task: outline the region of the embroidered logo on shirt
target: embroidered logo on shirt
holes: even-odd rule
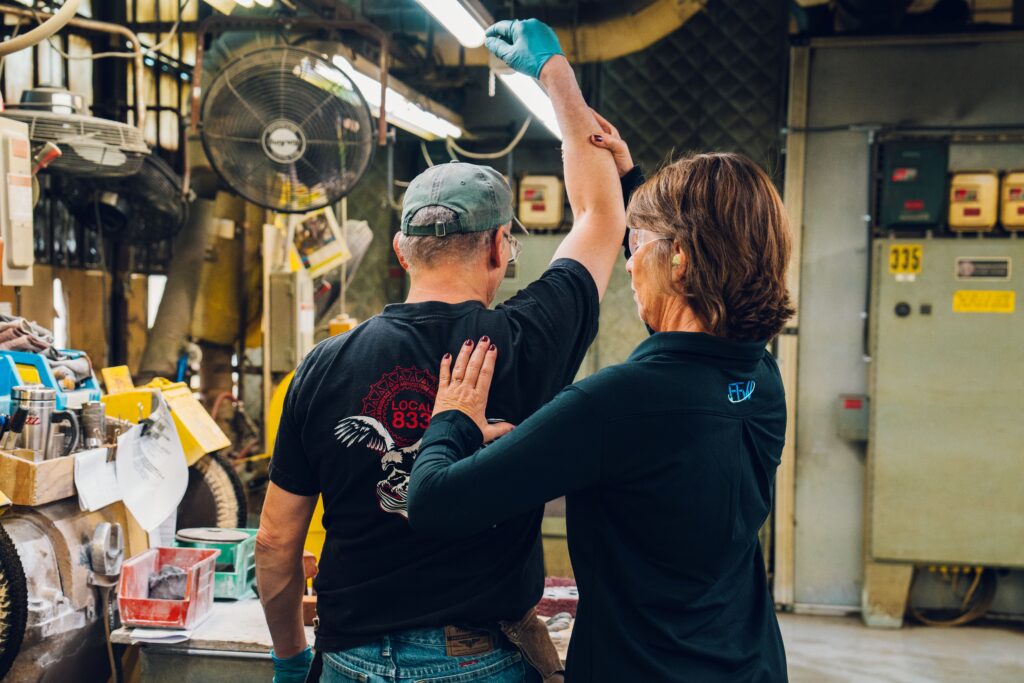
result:
[[[735,382],[728,384],[727,396],[730,403],[740,403],[750,398],[754,391],[755,383],[752,379],[748,381]]]

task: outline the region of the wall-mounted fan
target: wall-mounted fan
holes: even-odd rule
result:
[[[261,48],[240,56],[221,68],[204,94],[201,106],[201,132],[204,149],[215,171],[232,190],[246,199],[271,210],[289,213],[308,212],[337,202],[359,182],[373,155],[373,129],[368,105],[350,78],[326,58],[313,52],[289,46]]]
[[[183,226],[188,216],[188,202],[182,194],[182,180],[170,165],[157,155],[152,154],[144,158],[140,172],[127,178],[90,180],[77,178],[72,182],[63,182],[61,197],[84,226],[101,226],[105,237],[124,243],[133,244],[151,243],[173,238]]]
[[[150,153],[141,130],[127,124],[91,116],[81,96],[62,88],[41,87],[24,91],[18,104],[9,106],[3,116],[29,124],[29,138],[35,147],[50,142],[56,144],[63,153],[46,168],[53,172],[92,177],[121,177],[133,175],[141,169],[144,160]]]

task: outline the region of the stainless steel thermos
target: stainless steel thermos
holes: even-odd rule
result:
[[[41,385],[25,385],[12,388],[12,410],[11,431],[18,433],[17,446],[42,454],[42,460],[58,456],[51,447],[51,431],[54,423],[67,421],[71,427],[71,433],[64,441],[62,452],[58,455],[67,455],[73,450],[77,443],[80,431],[77,418],[72,411],[56,410],[56,390]]]

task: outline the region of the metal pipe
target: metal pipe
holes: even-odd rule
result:
[[[143,54],[140,42],[137,34],[125,26],[112,23],[74,17],[67,22],[67,26],[95,32],[124,36],[131,43],[133,56],[134,106],[136,114],[136,127],[143,131],[146,112],[142,83],[143,63]],[[34,11],[26,8],[3,5],[0,9],[0,14],[5,14],[32,19],[37,19]]]
[[[4,56],[33,46],[49,38],[67,24],[76,14],[81,0],[67,0],[60,9],[47,20],[25,34],[13,38],[0,44],[0,56]]]
[[[385,105],[388,76],[388,65],[390,46],[390,41],[386,33],[372,23],[352,20],[336,20],[307,17],[276,18],[264,17],[233,17],[221,15],[212,15],[201,23],[197,33],[197,46],[196,63],[193,74],[194,85],[192,91],[191,118],[191,127],[193,132],[198,131],[199,106],[202,84],[202,68],[205,35],[213,33],[223,33],[236,30],[284,29],[289,30],[296,28],[314,31],[326,29],[351,30],[377,42],[380,46],[380,55],[379,62],[381,91],[380,110],[378,118],[378,146],[385,146],[387,133]]]

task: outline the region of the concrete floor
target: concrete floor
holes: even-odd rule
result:
[[[780,614],[779,621],[785,644],[791,683],[1024,683],[1024,625],[972,626],[952,629],[906,626],[899,630],[866,629],[858,617],[833,617]]]

